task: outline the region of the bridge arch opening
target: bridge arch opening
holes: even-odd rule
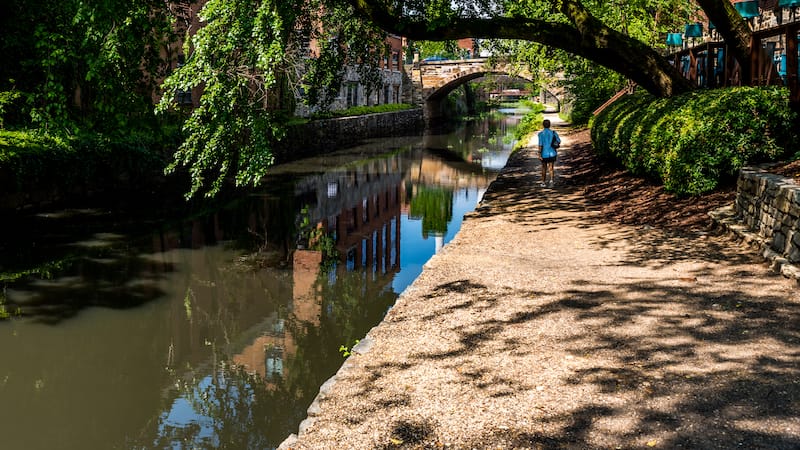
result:
[[[533,77],[531,74],[522,73],[496,66],[490,66],[486,64],[486,60],[465,60],[463,61],[448,61],[447,63],[429,64],[420,67],[420,75],[423,108],[426,122],[433,123],[443,120],[447,114],[445,100],[452,91],[473,80],[492,74],[503,75],[528,81],[532,81]]]

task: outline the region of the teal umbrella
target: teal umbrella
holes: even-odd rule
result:
[[[666,44],[669,46],[682,46],[682,37],[681,33],[668,33],[667,36],[666,40]]]
[[[734,5],[735,9],[739,12],[742,17],[747,19],[748,18],[758,17],[760,14],[757,0],[747,0],[749,1],[736,2]]]

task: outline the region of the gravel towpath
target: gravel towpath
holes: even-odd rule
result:
[[[298,439],[285,441],[283,448],[308,449],[483,448],[595,448],[800,449],[800,293],[796,282],[772,273],[760,257],[721,236],[696,231],[685,235],[657,228],[609,222],[571,183],[571,151],[576,136],[560,129],[564,142],[557,165],[559,182],[554,188],[540,188],[538,152],[531,147],[514,154],[475,212],[469,214],[456,238],[428,263],[419,278],[404,292],[381,324],[372,329],[310,409]]]

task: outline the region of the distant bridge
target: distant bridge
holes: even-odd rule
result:
[[[423,107],[426,120],[433,121],[442,117],[443,113],[442,105],[448,94],[458,87],[470,81],[484,76],[488,74],[502,74],[533,81],[534,75],[524,66],[511,63],[507,61],[492,61],[487,58],[476,58],[474,59],[433,61],[429,62],[419,62],[407,65],[406,70],[411,81],[411,92],[406,94],[409,102]]]

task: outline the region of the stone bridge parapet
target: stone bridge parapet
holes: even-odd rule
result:
[[[505,61],[494,60],[487,58],[476,58],[474,59],[433,61],[410,64],[406,66],[407,73],[411,83],[411,91],[406,91],[404,101],[423,107],[426,120],[436,119],[442,116],[441,103],[451,91],[471,80],[482,77],[488,74],[503,74],[530,80],[534,79],[533,74],[525,67]]]

